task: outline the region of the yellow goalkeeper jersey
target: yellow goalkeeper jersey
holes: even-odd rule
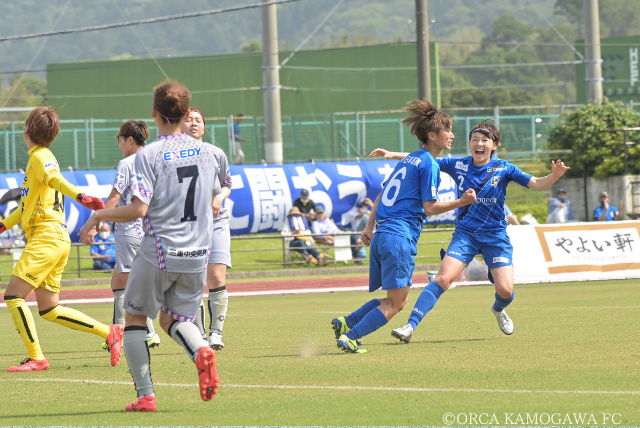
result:
[[[34,236],[45,236],[64,241],[71,242],[67,231],[64,216],[64,194],[75,199],[80,192],[76,187],[67,182],[61,174],[57,160],[49,149],[41,146],[36,146],[29,150],[29,159],[22,188],[21,207],[3,221],[8,229],[21,221],[27,239],[31,240]]]

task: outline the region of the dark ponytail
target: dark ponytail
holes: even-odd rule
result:
[[[441,131],[447,131],[451,130],[452,124],[452,118],[447,114],[438,109],[434,104],[424,98],[423,100],[416,100],[408,102],[409,106],[403,109],[409,114],[402,122],[405,126],[411,126],[411,134],[417,137],[422,144],[428,144],[428,132],[438,133]]]
[[[171,124],[177,124],[184,118],[188,111],[191,98],[191,94],[187,88],[176,81],[168,80],[154,88],[154,107],[164,119]]]

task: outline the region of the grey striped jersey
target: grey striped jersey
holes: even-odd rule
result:
[[[228,160],[224,152],[219,148],[215,146],[212,146],[214,153],[219,165],[219,172],[215,183],[214,190],[214,197],[220,194],[222,187],[226,187],[231,188],[232,184]],[[219,216],[214,220],[223,219],[228,219],[229,215],[228,211],[223,207],[220,211]]]
[[[197,140],[185,134],[174,134],[160,137],[137,153],[135,160],[135,167],[131,178],[130,187],[132,194],[148,206],[148,211],[143,220],[144,237],[139,251],[140,255],[160,268],[169,272],[201,272],[206,268],[213,231],[211,206],[216,178],[219,173],[219,166],[212,145]]]
[[[116,176],[114,180],[113,187],[121,196],[117,206],[119,207],[131,204],[132,193],[129,189],[130,179],[134,166],[135,154],[120,161],[117,167]],[[128,222],[115,224],[115,230],[114,234],[117,236],[128,236],[135,237],[142,239],[143,235],[142,222],[141,218]]]

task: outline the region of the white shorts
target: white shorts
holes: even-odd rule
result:
[[[141,239],[136,237],[125,235],[115,235],[116,268],[119,274],[130,272],[133,260],[140,247]]]
[[[220,264],[225,264],[228,268],[232,268],[230,252],[230,228],[228,219],[220,219],[218,220],[214,220],[213,224],[214,228],[210,254],[208,261],[209,264],[215,263]]]
[[[135,315],[144,315],[154,320],[161,309],[178,321],[184,321],[193,322],[202,299],[206,286],[206,271],[195,273],[168,272],[160,270],[158,266],[146,260],[141,255],[137,255],[134,260],[124,296],[124,309],[128,312]]]

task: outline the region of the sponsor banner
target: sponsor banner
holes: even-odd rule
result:
[[[621,221],[614,222],[575,223],[571,224],[555,225],[508,226],[507,231],[514,249],[513,258],[515,282],[523,282],[531,280],[542,280],[599,279],[629,277],[640,277],[640,221]]]
[[[396,164],[395,160],[358,162],[314,163],[279,165],[230,165],[233,187],[232,193],[223,206],[229,211],[231,235],[278,232],[282,230],[288,212],[302,189],[309,189],[311,200],[324,207],[327,217],[333,219],[336,224],[348,226],[356,217],[364,199],[368,197],[374,201]],[[83,193],[105,199],[110,194],[115,176],[115,170],[103,171],[84,171],[62,172],[63,176],[71,183],[79,187]],[[76,202],[65,197],[65,218],[72,241],[77,241],[77,234],[92,212]],[[457,199],[455,181],[442,172],[438,198],[441,201],[451,201]],[[21,186],[25,173],[0,174],[0,198],[7,190]],[[427,218],[427,224],[455,224],[455,212],[449,212]],[[188,157],[189,153],[174,152],[167,157]],[[17,206],[16,202],[0,207],[3,212]]]

